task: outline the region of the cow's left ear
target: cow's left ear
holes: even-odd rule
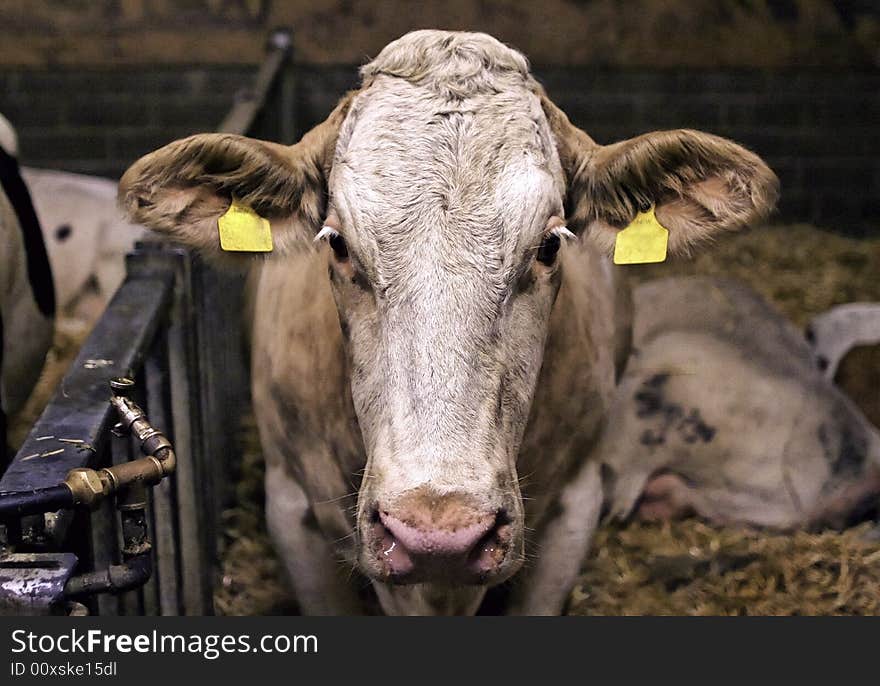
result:
[[[561,161],[567,178],[566,221],[569,228],[588,237],[609,253],[613,250],[617,233],[630,224],[638,212],[654,206],[658,222],[670,231],[668,244],[670,253],[689,253],[691,248],[723,231],[734,230],[764,218],[773,210],[778,196],[778,178],[757,155],[726,139],[694,130],[679,130],[654,132],[607,146],[598,145],[582,131],[571,124],[565,114],[544,96],[541,100],[555,137]]]

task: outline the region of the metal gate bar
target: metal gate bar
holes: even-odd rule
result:
[[[165,271],[128,279],[114,296],[109,307],[81,349],[71,368],[0,481],[0,492],[25,490],[53,486],[64,480],[68,471],[76,467],[96,467],[98,457],[105,449],[109,430],[116,419],[109,404],[107,380],[114,376],[122,376],[140,367],[147,347],[152,341],[168,303],[172,285],[172,273]],[[44,526],[36,525],[48,538],[57,542],[65,537],[72,516],[68,511],[55,516],[46,515]]]
[[[142,586],[116,594],[75,595],[78,606],[71,610],[64,586],[73,573],[103,572],[121,563],[122,535],[118,513],[108,498],[93,512],[67,510],[0,521],[0,613],[57,613],[199,615],[212,613],[220,511],[232,491],[228,479],[230,462],[236,455],[235,432],[242,407],[249,401],[243,349],[243,275],[216,272],[182,247],[151,240],[140,243],[127,259],[127,276],[0,482],[0,494],[58,486],[73,468],[100,468],[132,460],[140,451],[130,436],[114,436],[112,429],[118,418],[109,401],[109,379],[124,376],[135,380],[136,401],[159,431],[173,440],[177,471],[149,491],[145,512],[151,539],[152,574]],[[290,67],[291,33],[278,30],[271,35],[268,57],[257,75],[253,89],[241,95],[219,129],[238,134],[250,133],[291,143],[294,128],[293,73]],[[277,101],[277,118],[267,117],[266,99]],[[251,131],[255,126],[272,127],[272,131]]]

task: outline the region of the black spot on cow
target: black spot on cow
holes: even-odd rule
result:
[[[669,378],[669,373],[660,373],[652,376],[647,380],[645,381],[644,385],[653,388],[659,388],[665,385]]]
[[[669,374],[661,373],[652,376],[643,382],[634,396],[636,416],[655,425],[642,431],[639,438],[641,444],[650,447],[665,444],[670,430],[675,430],[684,442],[690,444],[701,442],[708,443],[715,437],[716,429],[705,422],[697,408],[691,408],[687,413],[681,404],[670,402],[666,396],[664,388],[669,378]]]
[[[699,410],[695,408],[678,424],[677,429],[683,440],[687,443],[692,444],[700,441],[707,443],[711,441],[716,433],[716,429],[706,423],[702,418]]]
[[[665,444],[665,432],[657,430],[647,429],[641,433],[639,440],[642,445],[650,447]]]
[[[684,410],[679,404],[671,403],[662,407],[662,414],[667,427],[672,425],[684,416]]]
[[[65,242],[72,234],[72,227],[68,224],[65,223],[60,225],[56,228],[54,233],[55,237],[58,242]]]
[[[663,388],[669,377],[666,373],[653,375],[642,384],[639,390],[635,393],[634,398],[636,402],[636,415],[641,418],[648,417],[656,414],[662,410],[664,406]]]
[[[662,397],[659,393],[649,390],[640,390],[635,394],[634,399],[636,402],[636,415],[641,418],[649,417],[659,412],[662,407]]]
[[[825,458],[829,462],[832,475],[846,477],[853,477],[858,476],[862,473],[867,455],[867,439],[864,433],[855,431],[847,424],[841,423],[836,425],[839,440],[834,442],[831,432],[826,424],[820,425],[817,433]]]

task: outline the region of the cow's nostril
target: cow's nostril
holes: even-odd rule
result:
[[[481,575],[489,574],[501,566],[509,550],[512,537],[512,521],[505,510],[501,510],[496,516],[495,525],[485,534],[471,551],[468,557],[468,564],[475,572]]]
[[[414,565],[408,550],[400,543],[394,535],[379,519],[379,514],[377,509],[375,522],[371,524],[374,541],[374,547],[376,555],[383,563],[392,577],[402,577],[411,573]]]

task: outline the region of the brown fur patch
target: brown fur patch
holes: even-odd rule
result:
[[[427,488],[416,488],[395,501],[393,510],[388,512],[408,525],[421,530],[439,529],[453,532],[486,519],[486,512],[478,507],[473,499],[458,494],[440,495]]]

